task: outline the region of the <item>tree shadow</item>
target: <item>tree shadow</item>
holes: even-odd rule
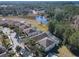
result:
[[[46,52],[46,56],[47,55],[50,53],[52,53],[52,55],[60,53],[58,52],[59,46],[55,46],[55,47],[51,49],[51,50]]]
[[[78,57],[79,57],[79,49],[74,46],[70,46],[68,47],[73,54]]]

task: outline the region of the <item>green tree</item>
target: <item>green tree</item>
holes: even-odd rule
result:
[[[24,31],[23,33],[22,31],[19,27],[15,27],[14,30],[19,36],[25,35]]]
[[[56,26],[55,22],[50,20],[48,24],[48,28],[49,26],[48,30],[53,34],[55,31],[55,24]]]
[[[21,48],[22,47],[18,46],[17,45],[16,50],[17,53],[20,52]]]
[[[63,33],[64,41],[63,39],[63,44],[68,44],[68,40],[71,35],[75,32],[75,29],[69,26],[66,26],[65,32]]]
[[[79,41],[79,31],[78,31],[74,33],[69,37],[68,41],[69,43],[69,44],[74,46],[78,48],[79,48],[79,43],[78,45]]]
[[[57,23],[55,30],[55,35],[61,39],[63,39],[63,34],[65,30],[63,25],[59,24],[59,26]]]
[[[2,37],[2,45],[6,47],[8,49],[10,45],[11,45],[9,40],[7,36],[3,34]]]
[[[9,57],[14,57],[16,53],[12,50],[11,51],[7,51],[8,58]]]
[[[27,39],[23,41],[25,41],[25,45],[27,45],[30,50],[33,54],[33,56],[38,57],[36,56],[41,57],[45,55],[44,48],[43,47],[38,44],[40,43],[38,43],[34,40],[29,38],[25,38]]]

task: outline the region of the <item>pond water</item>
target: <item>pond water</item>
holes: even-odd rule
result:
[[[48,24],[48,20],[43,16],[37,16],[35,17],[36,21],[37,21],[43,24]]]

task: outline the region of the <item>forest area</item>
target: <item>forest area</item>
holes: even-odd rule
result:
[[[78,54],[79,50],[78,52],[79,46],[78,42],[79,44],[79,27],[77,27],[76,29],[77,24],[79,26],[78,24],[79,24],[78,20],[79,20],[78,16],[79,18],[78,14],[79,16],[79,6],[73,5],[74,4],[71,5],[65,5],[61,7],[58,7],[56,11],[56,9],[50,9],[53,11],[49,12],[48,11],[49,17],[49,25],[48,23],[49,30],[51,33],[59,38],[60,38],[61,42],[62,41],[61,45],[66,45],[71,51],[75,51],[73,52],[79,56]]]

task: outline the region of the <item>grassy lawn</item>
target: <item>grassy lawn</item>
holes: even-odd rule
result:
[[[48,31],[48,27],[46,25],[40,24],[34,19],[23,18],[16,16],[9,16],[4,18],[7,18],[5,19],[13,20],[17,20],[21,21],[22,20],[26,21],[26,23],[28,23],[40,30],[46,32]],[[2,18],[2,17],[1,16],[1,18]]]
[[[76,57],[73,53],[72,55],[72,51],[71,53],[70,50],[65,46],[61,46],[63,47],[59,48],[58,52],[59,52],[58,56],[61,57]]]
[[[28,20],[30,23],[31,24],[40,30],[46,32],[48,31],[48,27],[47,26],[43,24],[39,24],[37,21],[33,20]]]

